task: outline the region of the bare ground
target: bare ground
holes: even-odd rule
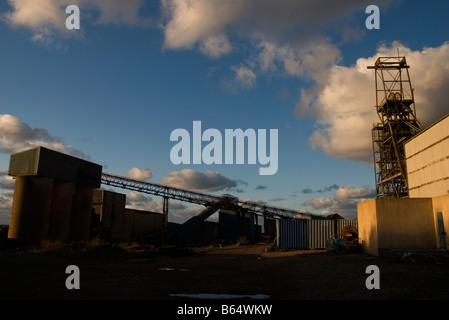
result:
[[[449,298],[449,255],[447,251],[419,252],[392,252],[378,257],[360,253],[331,254],[324,251],[304,251],[266,252],[268,244],[256,244],[190,249],[168,248],[158,250],[146,247],[123,248],[114,246],[101,246],[81,252],[17,252],[5,251],[0,253],[0,300],[9,300],[172,300],[189,299],[184,295],[215,294],[237,295],[249,299],[255,295],[262,295],[273,300],[440,300]],[[65,272],[67,265],[78,265],[80,272],[80,290],[68,290],[64,284],[68,276]],[[376,265],[380,272],[380,289],[367,290],[365,283],[368,276],[365,269],[370,265]]]

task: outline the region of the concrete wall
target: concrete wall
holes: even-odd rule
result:
[[[433,249],[437,248],[437,244],[435,230],[435,223],[432,204],[432,198],[407,198],[403,199],[385,198],[379,198],[366,201],[358,204],[358,222],[359,238],[366,252],[377,255],[383,251],[399,249]]]
[[[99,189],[94,189],[94,201],[93,206],[96,214],[100,215],[100,226],[99,237],[107,241],[111,240],[116,241],[127,241],[150,232],[161,230],[164,224],[164,214],[126,208],[126,195],[110,191]]]
[[[16,239],[24,244],[33,245],[40,245],[42,241],[47,239],[50,224],[52,205],[54,179],[46,177],[30,176],[18,176],[16,179],[12,206],[12,212],[9,225],[8,238]]]
[[[70,239],[71,227],[71,214],[73,206],[73,198],[75,193],[76,187],[75,183],[71,182],[59,181],[54,181],[53,188],[52,211],[53,213],[50,220],[50,229],[48,234],[48,238],[52,240],[58,240],[67,241]]]
[[[131,233],[135,236],[143,235],[149,233],[156,231],[162,230],[164,223],[164,218],[163,214],[159,213],[137,210],[133,209],[125,208],[125,215],[130,218],[128,223]]]
[[[96,214],[100,215],[99,222],[100,220],[99,237],[104,240],[108,241],[114,238],[125,238],[131,235],[126,233],[125,223],[126,225],[125,213],[126,196],[127,195],[100,189],[94,189],[93,206]]]
[[[377,210],[376,206],[377,202],[375,198],[367,201],[357,204],[358,231],[359,239],[361,242],[365,251],[370,254],[378,255],[378,250],[379,246],[377,226]]]
[[[414,249],[421,249],[436,248],[434,221],[432,213],[432,199],[426,198],[419,198],[415,199],[377,199],[377,209],[379,245],[381,249],[397,248]]]
[[[93,188],[89,186],[83,186],[77,185],[73,196],[71,216],[70,217],[70,240],[75,241],[86,241],[90,240],[90,229],[92,216],[93,192]]]
[[[449,240],[447,234],[442,234],[441,228],[449,229],[449,114],[430,126],[405,144],[405,149],[409,194],[409,198],[401,199],[374,199],[358,204],[358,211],[359,235],[366,252],[376,254],[385,249],[434,249],[442,247],[448,248]],[[437,212],[442,216],[442,224],[438,225]]]
[[[90,227],[92,211],[92,201],[93,187],[77,185],[75,183],[59,181],[49,177],[21,175],[16,177],[15,188],[12,207],[8,238],[15,239],[26,245],[35,246],[40,246],[43,241],[48,240],[73,241],[86,241],[90,239]]]
[[[437,244],[439,248],[444,248],[449,249],[449,234],[448,236],[449,228],[449,194],[444,195],[432,198],[433,210],[434,223],[436,232],[435,231]],[[437,212],[441,212],[443,219],[443,227],[446,234],[440,234],[443,230],[439,230],[437,218]],[[443,236],[445,240],[445,247],[441,240],[439,236]]]
[[[405,144],[406,163],[407,167],[409,188],[409,197],[434,197],[446,194],[449,189],[449,115],[448,115],[432,125]]]

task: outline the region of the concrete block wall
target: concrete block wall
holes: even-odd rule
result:
[[[366,201],[358,204],[358,222],[359,238],[363,246],[365,251],[371,254],[378,255],[383,251],[402,249],[406,250],[417,249],[436,249],[437,245],[433,207],[433,203],[432,198],[380,198]]]
[[[442,248],[449,249],[449,194],[445,194],[437,197],[432,198],[433,214],[435,221],[436,239],[438,246],[438,248]],[[438,223],[438,218],[437,216],[439,212],[442,217],[442,225]]]

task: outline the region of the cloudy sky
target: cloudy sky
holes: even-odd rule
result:
[[[7,0],[0,3],[0,224],[9,223],[14,180],[7,175],[10,154],[40,145],[101,164],[104,171],[137,179],[215,194],[231,193],[240,198],[261,201],[271,205],[320,214],[338,213],[349,218],[356,217],[356,203],[374,197],[371,132],[372,123],[376,121],[373,70],[366,70],[379,56],[404,55],[410,65],[418,118],[425,127],[449,111],[449,45],[447,36],[449,3],[445,0],[415,1],[379,0],[374,3],[380,8],[380,29],[366,29],[365,22],[369,15],[364,11],[373,1],[348,0],[49,0]],[[171,132],[180,127],[192,133],[193,121],[201,121],[203,131],[212,127],[223,133],[227,129],[278,129],[278,169],[275,175],[259,175],[260,164],[172,164],[169,153],[176,142],[170,141]],[[120,191],[127,194],[128,206],[161,212],[162,206],[158,197]],[[199,208],[185,203],[171,201],[170,221],[184,221]],[[80,10],[80,29],[66,29],[67,5],[77,5]]]

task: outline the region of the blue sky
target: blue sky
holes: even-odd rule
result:
[[[215,194],[231,193],[242,199],[263,201],[271,205],[320,214],[337,213],[350,218],[356,216],[356,203],[374,197],[374,174],[371,162],[371,124],[378,119],[374,109],[374,74],[365,69],[381,54],[405,55],[410,65],[418,115],[425,126],[449,111],[446,88],[449,83],[447,1],[338,1],[255,1],[156,0],[152,1],[48,0],[9,0],[0,3],[0,223],[8,223],[14,182],[6,175],[10,154],[37,145],[42,145],[85,158],[103,166],[105,172],[142,179]],[[270,176],[259,175],[259,165],[172,165],[169,152],[176,142],[170,141],[170,133],[179,127],[191,131],[194,120],[201,120],[203,129],[215,128],[224,133],[224,129],[279,129],[278,172]],[[148,210],[161,210],[160,198],[129,193],[127,205]],[[70,4],[79,5],[81,25],[80,30],[67,30],[65,8]],[[375,3],[380,9],[380,30],[367,30],[365,7]],[[198,207],[171,202],[172,220],[182,220],[190,216]]]

